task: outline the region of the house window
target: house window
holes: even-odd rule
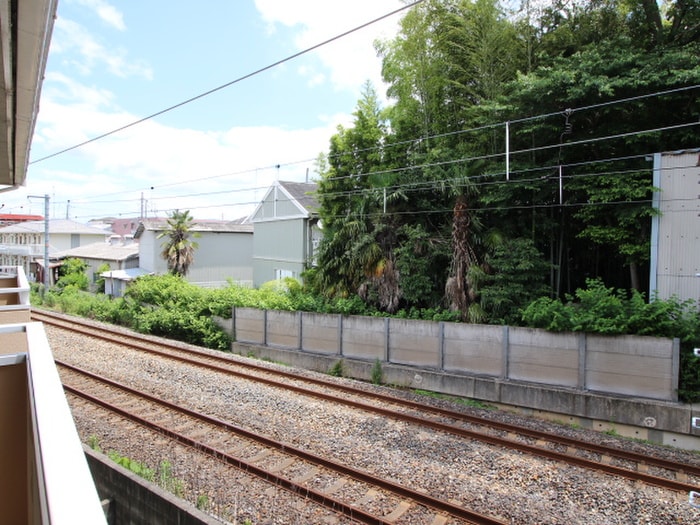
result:
[[[285,278],[290,277],[294,278],[294,272],[284,269],[275,269],[275,278],[276,280],[280,280]]]

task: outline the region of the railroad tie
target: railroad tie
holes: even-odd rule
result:
[[[360,507],[369,503],[379,494],[378,491],[377,491],[373,489],[369,489],[365,495],[354,503],[354,506],[359,507]]]
[[[283,470],[287,468],[296,462],[296,459],[293,457],[289,457],[272,466],[267,469],[270,472],[275,473]]]
[[[254,456],[251,458],[247,459],[247,462],[252,464],[257,463],[269,456],[271,453],[271,451],[267,449],[263,449],[263,450],[259,452]]]
[[[412,503],[405,500],[400,502],[397,506],[389,515],[385,516],[384,515],[384,519],[389,522],[393,522],[397,520],[411,507]]]
[[[322,489],[322,492],[329,495],[334,493],[341,489],[347,482],[349,480],[346,478],[340,478],[331,485]]]
[[[292,480],[294,483],[299,484],[303,483],[307,481],[316,475],[319,471],[319,469],[315,468],[310,468],[305,472]]]

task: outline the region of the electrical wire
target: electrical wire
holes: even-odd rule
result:
[[[543,114],[460,130],[411,139],[385,145],[353,150],[353,154],[376,151],[403,145],[468,133],[473,133],[505,126],[509,124],[543,119],[553,116],[570,115],[579,112],[656,97],[700,88],[700,85],[691,85],[617,100],[568,109],[562,112],[558,112]],[[304,159],[262,167],[254,168],[172,183],[158,186],[158,188],[186,184],[231,176],[242,175],[314,161],[315,159]],[[400,168],[394,168],[394,172],[410,169],[437,167],[462,162],[484,160],[505,156],[504,152],[489,155],[459,159],[454,159],[440,163],[426,164]],[[586,142],[577,142],[557,143],[536,148],[529,148],[510,152],[510,156],[533,153],[538,151],[565,146],[580,145]],[[666,131],[677,128],[670,126],[669,127],[617,135],[585,140],[591,142],[605,140],[609,138],[622,138],[641,133],[651,133],[659,131]],[[360,174],[349,175],[345,177],[366,176],[391,173],[391,171],[386,170]],[[146,191],[152,187],[110,194],[108,196],[137,191]],[[326,159],[335,158],[344,154],[326,155]],[[691,122],[679,127],[697,125],[699,122]],[[341,180],[343,177],[336,177],[331,180]],[[78,145],[63,151],[69,151]]]
[[[115,134],[164,114],[203,98],[274,68],[347,36],[417,5],[425,0],[417,0],[388,13],[323,41],[314,45],[240,77],[180,102],[122,126],[57,152],[32,161],[28,164],[35,164],[68,152]]]

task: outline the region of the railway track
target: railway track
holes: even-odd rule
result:
[[[681,492],[698,491],[700,486],[700,466],[652,457],[616,448],[481,418],[460,412],[426,405],[397,397],[364,390],[298,374],[270,369],[254,362],[233,361],[226,355],[219,356],[174,344],[157,342],[152,338],[136,335],[126,335],[119,331],[96,333],[93,327],[78,320],[68,320],[49,314],[32,312],[36,319],[52,325],[81,332],[86,335],[117,343],[196,366],[290,390],[306,395],[364,410],[425,427],[551,459]]]
[[[376,524],[390,524],[400,517],[411,523],[421,523],[426,512],[433,514],[430,523],[435,525],[448,523],[503,524],[503,520],[478,513],[458,505],[431,496],[421,491],[408,488],[340,463],[255,433],[216,418],[188,409],[71,365],[57,361],[66,391],[140,425],[255,476],[361,523]],[[383,499],[393,509],[383,516],[377,515],[361,507],[373,499]],[[351,503],[333,495],[341,488],[353,494],[362,493],[362,498]],[[323,479],[324,488],[314,487],[314,480]],[[360,486],[351,490],[345,486],[354,483]],[[411,512],[421,516],[421,520],[411,518]],[[297,476],[288,476],[285,472],[296,472]]]
[[[463,412],[429,405],[378,392],[361,384],[357,388],[344,383],[296,372],[280,370],[267,364],[177,343],[172,343],[101,327],[98,333],[90,323],[35,311],[34,318],[47,324],[135,349],[156,356],[238,379],[253,381],[327,402],[373,413],[379,417],[401,421],[468,440],[475,440],[496,447],[600,472],[677,492],[696,494],[700,471],[696,465],[646,455],[500,422],[483,419]],[[400,523],[501,523],[500,518],[487,516],[448,501],[432,501],[426,491],[418,489],[413,495],[403,487],[390,480],[372,483],[366,471],[323,464],[324,459],[280,442],[256,445],[270,448],[269,459],[262,462],[273,467],[270,473],[252,461],[243,461],[245,457],[256,459],[254,453],[229,454],[215,442],[187,442],[190,438],[185,433],[176,440],[202,451],[209,447],[214,456],[221,455],[220,460],[252,472],[262,468],[258,476],[292,492],[307,494],[306,498],[342,511],[350,519],[368,523],[390,523],[412,510],[423,515],[430,514],[433,521],[407,520]],[[326,489],[312,492],[302,484],[289,484],[295,480],[279,474],[279,466],[298,461],[313,464],[304,470],[328,469],[337,486],[344,485],[346,480],[375,487],[367,490],[364,494],[383,494],[382,498],[392,503],[379,515],[364,511],[351,501],[334,501]],[[191,425],[213,425],[246,440],[254,439],[255,435],[224,421],[205,421],[207,416],[194,413],[186,417],[200,418],[199,422]],[[107,384],[100,378],[89,379],[83,371],[64,368],[62,374],[89,382]],[[77,388],[73,394],[97,403],[101,397]],[[161,427],[152,429],[163,435],[169,435],[177,430]],[[118,389],[124,394],[124,385],[101,386],[108,391]],[[143,397],[145,404],[162,400]],[[158,420],[139,424],[158,426]],[[165,407],[146,411],[157,413]],[[216,433],[200,431],[196,435]],[[68,392],[73,387],[66,380]],[[289,457],[294,450],[295,460]]]

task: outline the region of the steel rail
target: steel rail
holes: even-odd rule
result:
[[[89,378],[171,410],[185,414],[190,417],[239,435],[284,453],[299,457],[314,464],[322,466],[352,479],[376,486],[435,510],[444,512],[476,524],[493,525],[506,523],[504,521],[484,515],[468,509],[384,479],[378,478],[371,474],[333,461],[309,452],[252,432],[223,420],[198,412],[124,385],[118,382],[83,369],[57,360],[58,365]],[[167,435],[200,450],[214,450],[216,455],[224,455],[227,462],[246,470],[253,470],[256,475],[294,492],[306,495],[307,491],[314,491],[280,476],[250,464],[239,458],[231,458],[225,453],[170,430],[97,398],[78,389],[64,384],[66,390],[117,413],[136,421],[152,429]],[[362,516],[366,523],[390,523],[383,520],[373,521],[376,517],[349,505],[319,493],[322,496],[312,495],[310,499],[334,509],[345,507],[352,513],[346,515],[352,518]],[[326,500],[331,501],[330,505],[326,505]]]
[[[507,448],[514,448],[523,452],[603,472],[681,492],[699,491],[695,485],[624,468],[580,457],[514,441],[415,416],[410,415],[332,395],[313,391],[305,388],[255,376],[198,360],[153,349],[145,349],[139,344],[122,340],[127,338],[184,352],[189,351],[177,346],[154,341],[144,336],[114,332],[115,336],[96,333],[93,327],[79,321],[61,319],[56,325],[61,327],[61,322],[71,325],[76,324],[88,327],[75,330],[91,337],[98,338],[186,363],[257,382],[357,408],[412,423]],[[476,417],[390,396],[365,391],[284,371],[274,371],[265,367],[231,361],[207,354],[200,354],[204,358],[266,372],[331,388],[423,411],[428,411],[452,418],[484,426],[488,426],[511,433],[590,451],[611,457],[616,457],[644,465],[655,466],[669,470],[700,476],[700,468],[692,465],[682,465],[658,458],[649,457],[634,453],[561,436],[553,436],[547,433],[498,422],[489,421]]]

